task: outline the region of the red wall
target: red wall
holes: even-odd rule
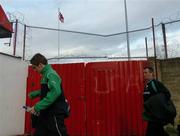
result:
[[[133,135],[136,136],[144,135],[146,124],[142,119],[142,103],[143,81],[143,67],[148,63],[145,61],[128,61],[124,62],[105,62],[89,63],[85,65],[84,63],[74,64],[54,64],[53,67],[58,73],[61,77],[63,81],[62,82],[65,94],[70,103],[71,107],[71,115],[66,121],[67,126],[70,136],[124,136],[124,135],[129,136]],[[37,89],[41,86],[39,84],[40,76],[29,68],[28,84],[27,89],[27,94],[33,90]],[[30,116],[26,112],[26,117],[25,132],[29,132],[32,131],[30,123]],[[30,101],[27,97],[27,105],[31,105],[37,101]]]

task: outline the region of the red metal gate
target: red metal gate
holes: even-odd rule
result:
[[[130,135],[139,136],[143,136],[145,131],[146,123],[142,119],[142,102],[143,80],[143,67],[148,62],[144,61],[133,61],[121,62],[105,62],[89,63],[85,65],[84,63],[74,64],[56,64],[52,66],[58,73],[61,77],[63,82],[62,82],[66,97],[67,97],[70,102],[71,106],[71,116],[66,120],[68,131],[71,136],[132,136]],[[27,89],[27,94],[31,91],[40,87],[39,84],[40,76],[29,68],[28,84]],[[32,130],[30,126],[30,118],[28,114],[26,116],[26,124],[25,131],[29,132]],[[36,100],[32,102],[27,98],[27,104],[32,105]]]
[[[117,62],[93,63],[87,64],[86,83],[86,88],[87,120],[87,135],[90,136],[140,136],[144,135],[145,125],[142,119],[142,102],[143,80],[143,68],[144,62],[140,61],[130,61],[126,62]]]

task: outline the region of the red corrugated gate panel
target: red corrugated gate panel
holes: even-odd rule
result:
[[[66,121],[67,126],[70,136],[132,136],[130,135],[139,136],[143,136],[146,128],[146,123],[142,119],[142,111],[143,107],[142,103],[143,81],[143,67],[148,63],[145,61],[133,61],[121,62],[105,62],[89,63],[85,65],[84,63],[74,64],[56,64],[52,65],[53,67],[61,77],[65,95],[69,101],[71,106],[71,116]],[[40,88],[40,78],[39,74],[33,71],[29,67],[29,75],[27,81],[28,84],[27,89],[27,93],[33,90]],[[29,132],[32,130],[30,124],[30,118],[29,114],[26,114],[26,121],[25,132]],[[37,100],[32,102],[27,97],[27,105],[33,105]]]
[[[37,72],[33,71],[33,70],[30,66],[28,69],[27,87],[26,101],[26,105],[30,106],[34,106],[32,105],[37,102],[39,99],[37,99],[33,100],[33,101],[29,99],[28,95],[31,91],[40,89],[40,78],[41,78],[39,74]],[[26,119],[25,120],[25,131],[26,133],[30,133],[32,131],[31,122],[30,115],[31,114],[27,113],[25,115]]]
[[[129,136],[133,135],[136,136],[140,136],[144,135],[145,126],[145,122],[143,122],[142,117],[142,102],[143,80],[143,67],[146,62],[140,61],[130,61],[126,62],[111,62],[91,63],[87,64],[86,69],[86,93],[87,115],[87,136]]]
[[[87,136],[102,136],[120,134],[119,130],[120,126],[119,122],[121,121],[117,122],[118,118],[115,119],[114,117],[117,117],[118,111],[117,113],[118,108],[113,109],[117,103],[118,103],[116,98],[117,96],[117,91],[116,91],[118,87],[117,82],[118,74],[118,62],[114,62],[106,63],[108,62],[100,63],[91,63],[87,64],[86,69],[87,67],[86,80],[86,94],[87,114]]]
[[[53,67],[61,77],[62,79],[62,83],[65,95],[67,98],[70,104],[71,108],[71,114],[69,118],[66,121],[67,126],[70,136],[85,136],[86,131],[85,130],[85,70],[84,63],[78,63],[80,64],[75,63],[77,64],[57,64],[53,65]]]

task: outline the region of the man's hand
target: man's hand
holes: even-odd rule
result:
[[[31,107],[27,110],[32,114],[38,116],[40,114],[36,112],[34,107],[35,106]]]

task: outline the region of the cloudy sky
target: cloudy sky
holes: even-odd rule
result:
[[[105,35],[120,33],[126,31],[124,11],[124,0],[1,0],[0,3],[10,19],[11,20],[18,19],[20,22],[30,26],[37,26],[57,29],[58,28],[65,30],[75,31]],[[57,31],[42,29],[36,29],[28,27],[27,31],[26,50],[26,58],[30,57],[37,52],[41,52],[50,58],[53,57],[57,57],[58,53],[58,45],[60,49],[60,55],[65,56],[127,56],[126,34],[108,37],[104,37],[62,32],[59,33],[59,37]],[[132,30],[144,28],[151,26],[151,18],[154,18],[155,24],[159,24],[161,22],[167,22],[180,19],[180,0],[126,0],[127,4],[128,22],[128,30]],[[150,29],[145,31],[129,34],[130,42],[131,56],[145,56],[145,49],[144,38],[148,37],[148,45],[150,53],[152,52],[152,31]],[[175,41],[177,42],[180,37],[179,33],[180,31],[180,23],[171,25],[167,31],[171,37],[175,36],[178,38],[171,40],[169,38],[169,43]],[[17,55],[22,56],[23,30],[23,26],[19,24],[17,48]],[[162,44],[161,35],[161,27],[156,27],[158,45]],[[0,51],[12,52],[12,47],[4,46],[1,39]],[[58,19],[58,8],[59,8],[64,17],[64,23],[60,23]],[[58,38],[60,42],[58,44]]]

